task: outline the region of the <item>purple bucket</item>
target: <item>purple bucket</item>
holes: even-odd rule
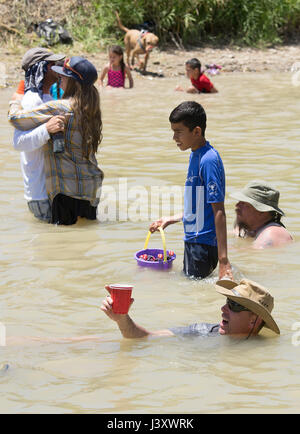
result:
[[[166,262],[164,262],[162,258],[157,261],[148,261],[141,258],[139,257],[144,254],[154,256],[152,257],[157,258],[158,254],[164,254],[164,250],[160,249],[146,249],[136,252],[135,257],[136,260],[138,265],[143,267],[147,267],[158,270],[166,270],[172,267],[172,263],[176,256],[174,252],[173,256],[168,258]],[[167,256],[169,256],[169,252],[167,250]]]

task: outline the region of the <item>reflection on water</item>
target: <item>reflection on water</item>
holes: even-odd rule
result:
[[[243,186],[251,179],[260,178],[270,182],[281,191],[280,207],[287,213],[284,222],[295,238],[293,245],[278,250],[253,251],[249,240],[235,240],[229,233],[229,254],[237,279],[245,276],[269,287],[276,300],[274,314],[282,332],[279,338],[267,331],[252,341],[239,342],[226,338],[190,339],[170,338],[136,341],[123,340],[113,323],[100,312],[99,306],[105,294],[104,284],[111,282],[133,282],[135,302],[132,308],[133,319],[150,329],[159,329],[201,321],[218,322],[224,299],[213,290],[217,272],[203,282],[189,281],[181,275],[183,247],[181,224],[173,225],[166,230],[167,247],[176,251],[177,258],[171,271],[162,273],[136,267],[133,255],[144,246],[149,221],[162,211],[163,203],[150,204],[153,187],[183,186],[189,155],[179,151],[173,142],[168,120],[170,110],[189,96],[172,91],[178,81],[171,79],[141,79],[133,90],[104,92],[102,98],[104,137],[98,160],[105,173],[104,186],[117,196],[114,203],[102,197],[102,211],[115,203],[117,217],[124,208],[124,193],[119,194],[120,177],[126,180],[131,219],[119,221],[88,222],[82,221],[72,227],[56,227],[35,221],[29,213],[24,200],[18,153],[11,146],[12,130],[6,120],[7,104],[12,90],[2,90],[0,105],[0,174],[1,204],[0,208],[1,248],[0,320],[6,327],[8,338],[21,336],[64,337],[96,334],[100,338],[96,341],[66,343],[62,341],[33,343],[23,340],[16,345],[1,347],[0,364],[9,363],[9,369],[0,376],[2,412],[284,412],[298,412],[299,388],[300,348],[292,344],[293,324],[299,321],[300,302],[298,297],[300,237],[299,213],[300,185],[298,141],[299,132],[300,89],[292,86],[290,76],[271,74],[224,74],[213,78],[220,93],[216,95],[197,95],[192,97],[204,105],[208,116],[207,138],[219,150],[224,162],[227,179],[226,205],[229,232],[234,220],[234,202],[229,193]],[[161,247],[160,235],[153,235],[149,244]],[[138,200],[139,191],[149,194],[144,204]],[[149,210],[139,209],[141,203]]]

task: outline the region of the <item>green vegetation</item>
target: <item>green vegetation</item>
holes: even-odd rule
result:
[[[259,46],[271,45],[289,41],[299,35],[300,23],[300,0],[83,0],[66,0],[58,3],[59,0],[52,0],[51,5],[53,10],[45,9],[48,16],[39,18],[47,18],[51,17],[58,20],[62,16],[66,16],[66,25],[75,40],[81,42],[87,51],[103,48],[112,43],[121,43],[124,34],[117,26],[114,10],[118,10],[123,23],[127,28],[132,28],[146,21],[153,21],[156,25],[155,32],[160,38],[161,44],[175,43],[179,47],[190,45],[202,45],[208,43]],[[65,8],[65,15],[55,16],[55,2]],[[31,6],[36,1],[39,10],[46,2],[42,0],[31,0]],[[20,17],[15,10],[13,16],[17,17],[18,28],[22,27]],[[25,0],[13,0],[14,7],[23,4]],[[23,23],[29,21],[23,18]]]
[[[123,23],[130,29],[146,21],[153,21],[156,25],[156,31],[162,43],[173,42],[179,46],[186,44],[200,45],[204,43],[233,44],[257,46],[269,45],[284,42],[296,35],[300,27],[300,0],[113,0],[109,1],[101,0],[92,0],[89,5],[89,9],[81,8],[69,21],[70,29],[74,36],[85,43],[87,49],[93,49],[95,44],[104,46],[112,42],[117,42],[123,39],[123,32],[117,28],[114,11],[118,10]]]

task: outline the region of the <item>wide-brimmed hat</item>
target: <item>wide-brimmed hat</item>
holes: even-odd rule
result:
[[[43,60],[54,62],[63,60],[66,56],[63,54],[55,54],[49,50],[45,48],[39,47],[34,47],[27,51],[24,55],[22,61],[22,66],[23,70],[27,71],[30,67],[34,65],[34,64]]]
[[[284,217],[285,213],[278,207],[280,192],[275,189],[264,181],[256,180],[250,182],[246,185],[242,191],[230,194],[230,196],[240,201],[246,202],[251,204],[257,210],[262,212],[275,211]]]
[[[94,84],[98,77],[97,71],[94,65],[88,60],[82,57],[75,56],[68,59],[66,59],[63,66],[52,66],[51,70],[53,70],[60,75],[73,78],[74,79],[85,85],[90,85]]]
[[[216,284],[216,290],[221,294],[235,301],[260,317],[265,322],[265,326],[280,335],[280,330],[271,314],[274,304],[274,299],[270,293],[264,287],[253,281],[246,279],[242,279],[239,284],[230,280],[225,279],[223,280],[219,280]]]

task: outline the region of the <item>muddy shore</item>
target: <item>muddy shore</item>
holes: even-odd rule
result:
[[[214,63],[222,66],[222,73],[250,72],[252,73],[269,71],[276,72],[289,72],[295,62],[300,62],[300,45],[287,45],[264,49],[244,48],[212,48],[208,47],[185,50],[171,49],[163,50],[155,49],[150,57],[147,70],[155,76],[162,75],[165,77],[174,77],[184,75],[184,63],[188,58],[197,57],[201,61],[203,66]],[[5,47],[0,47],[1,62],[6,74],[5,86],[14,87],[23,76],[23,72],[20,66],[22,57],[27,48],[18,48],[16,53]],[[66,46],[66,54],[69,56],[77,54],[83,55],[90,59],[96,66],[99,72],[107,62],[107,56],[106,52],[87,53],[82,53],[79,47],[75,46],[71,48]],[[135,72],[135,78],[138,78],[139,74]]]

